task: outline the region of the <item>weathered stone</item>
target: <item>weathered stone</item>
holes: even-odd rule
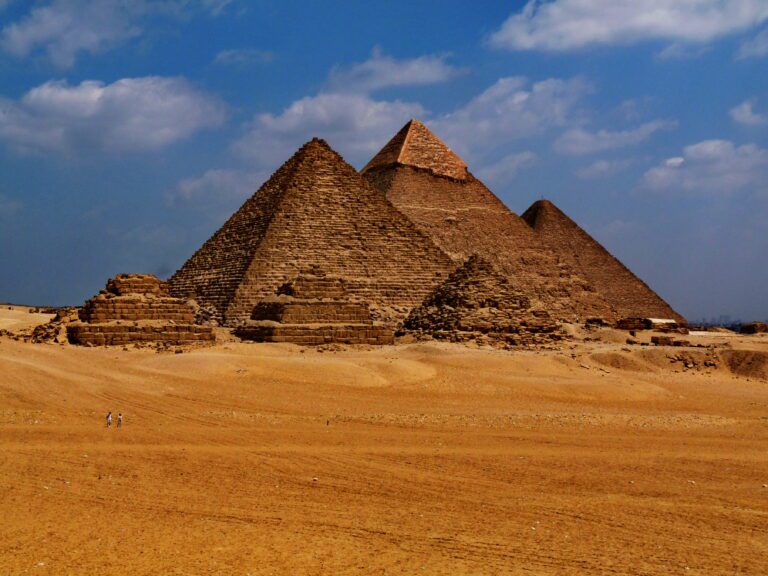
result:
[[[576,320],[591,316],[614,318],[614,311],[586,280],[553,253],[521,218],[506,207],[485,185],[466,170],[466,165],[420,122],[412,119],[363,170],[364,177],[384,195],[423,232],[428,236],[459,265],[475,253],[491,263],[499,272],[506,276],[528,296],[534,305],[545,308],[558,318]]]
[[[640,279],[550,201],[541,200],[534,203],[522,216],[535,232],[537,237],[591,284],[610,306],[614,311],[614,319],[633,317],[666,318],[672,319],[679,323],[685,323],[685,319],[674,310]]]
[[[301,273],[293,282],[280,286],[275,296],[269,297],[256,304],[252,313],[251,320],[236,328],[235,334],[244,339],[262,342],[285,342],[306,345],[317,345],[331,343],[360,344],[390,344],[394,342],[393,329],[373,323],[368,304],[348,300],[344,280],[337,277],[327,276],[316,267]]]
[[[344,278],[348,294],[369,304],[376,317],[393,325],[401,320],[409,309],[421,302],[426,294],[454,268],[451,260],[322,140],[315,139],[305,145],[272,176],[169,280],[170,291],[176,297],[193,297],[198,303],[215,309],[221,322],[227,325],[236,325],[248,320],[256,303],[276,293],[278,288],[295,277],[303,269],[315,264],[328,273]]]
[[[153,275],[133,275],[121,274],[107,282],[107,288],[86,302],[79,313],[79,322],[67,324],[67,336],[70,342],[77,344],[104,345],[120,345],[155,342],[170,344],[179,344],[214,340],[213,328],[193,325],[195,309],[187,302],[169,296],[166,284]],[[123,324],[126,320],[132,324]]]
[[[427,297],[424,303],[412,311],[402,325],[406,331],[452,341],[485,340],[489,342],[498,341],[513,345],[533,345],[548,344],[563,338],[563,334],[558,323],[552,320],[546,311],[533,308],[528,297],[510,283],[508,279],[496,271],[491,264],[477,256],[472,256]]]

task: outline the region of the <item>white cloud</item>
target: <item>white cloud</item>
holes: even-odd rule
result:
[[[730,116],[735,122],[749,126],[759,126],[768,124],[768,116],[757,113],[753,110],[755,100],[746,100],[729,111]]]
[[[635,163],[634,161],[629,159],[617,160],[608,160],[602,159],[594,162],[588,166],[577,171],[577,176],[582,179],[588,180],[593,179],[601,179],[613,176],[625,170]]]
[[[14,200],[0,193],[0,217],[8,217],[12,216],[16,214],[20,211],[22,207],[22,203],[16,200]]]
[[[29,91],[18,101],[0,100],[0,138],[20,150],[57,152],[67,154],[79,151],[133,151],[158,149],[185,138],[199,130],[220,125],[226,118],[225,108],[219,101],[195,88],[183,78],[145,77],[123,79],[107,85],[97,81],[86,81],[72,87],[64,81],[50,81]]]
[[[20,57],[28,56],[39,48],[44,50],[54,65],[63,68],[72,67],[79,52],[100,53],[112,48],[139,34],[140,30],[134,22],[139,10],[130,4],[116,0],[56,0],[50,4],[34,8],[24,19],[4,27],[0,36],[0,43],[7,52]]]
[[[36,5],[19,21],[5,25],[0,33],[0,46],[7,52],[18,57],[26,57],[41,50],[54,65],[60,68],[71,68],[81,53],[97,54],[113,49],[142,34],[142,22],[148,15],[159,14],[176,17],[201,11],[216,16],[222,12],[232,0],[53,0],[46,4]]]
[[[768,29],[763,29],[751,39],[744,41],[741,45],[737,54],[737,59],[743,59],[753,57],[760,57],[768,55]]]
[[[251,172],[236,170],[215,169],[206,171],[202,176],[181,180],[176,188],[169,194],[168,198],[170,205],[180,205],[185,204],[199,206],[225,206],[242,201],[252,195],[259,187],[267,175],[265,172]]]
[[[645,173],[644,184],[648,189],[660,191],[680,191],[693,194],[730,195],[746,189],[756,191],[765,191],[768,178],[768,150],[749,144],[736,147],[732,142],[725,140],[707,140],[684,148],[682,156],[668,159]]]
[[[546,2],[542,0],[530,0],[520,12],[512,14],[489,40],[493,46],[511,50],[567,51],[597,45],[625,45],[648,40],[663,40],[691,43],[703,43],[730,34],[748,30],[768,20],[768,3],[762,0],[555,0]]]
[[[483,167],[478,170],[479,176],[486,182],[497,185],[503,185],[514,179],[520,170],[532,165],[536,162],[537,156],[533,153],[528,151],[518,153],[514,153],[507,155],[498,161]]]
[[[647,140],[657,131],[671,129],[677,126],[675,122],[658,120],[646,123],[632,130],[618,131],[601,130],[596,132],[590,132],[581,128],[576,128],[568,131],[558,138],[553,146],[560,153],[571,155],[586,155],[602,151],[637,145]]]
[[[656,57],[660,60],[685,60],[694,59],[699,57],[706,53],[709,49],[707,46],[696,45],[696,46],[679,42],[674,42],[657,53]]]
[[[592,87],[580,78],[566,80],[553,78],[531,84],[525,77],[507,77],[500,79],[492,86],[460,108],[429,123],[430,127],[453,148],[462,154],[473,155],[492,150],[515,139],[537,135],[553,127],[560,127],[574,122],[579,114],[576,107],[586,95],[592,93]]]
[[[447,57],[443,55],[426,55],[411,59],[398,60],[386,55],[378,48],[374,48],[369,59],[363,62],[354,64],[348,67],[335,67],[331,72],[328,83],[331,91],[338,92],[361,91],[367,93],[381,88],[402,86],[427,85],[444,82],[461,74],[465,71],[452,66],[446,62]]]
[[[272,166],[287,159],[299,146],[314,136],[318,136],[328,140],[329,144],[347,157],[348,161],[362,163],[374,153],[400,128],[411,118],[425,115],[425,111],[420,104],[400,101],[382,101],[360,94],[322,93],[315,96],[303,98],[294,102],[281,113],[276,115],[266,113],[257,115],[247,127],[247,132],[233,144],[234,151],[240,156],[258,161],[262,165]]]
[[[274,60],[274,53],[267,51],[255,49],[231,49],[220,51],[215,57],[214,62],[218,64],[231,65],[244,65],[256,63],[265,63]]]

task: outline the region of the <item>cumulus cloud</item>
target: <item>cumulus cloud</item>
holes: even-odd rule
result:
[[[768,55],[768,29],[764,29],[757,34],[752,38],[743,42],[741,45],[737,54],[737,59],[743,59],[753,57],[760,57]]]
[[[176,16],[202,11],[215,16],[222,12],[232,0],[54,0],[45,4],[34,6],[21,20],[5,25],[0,33],[0,46],[7,52],[18,57],[25,57],[42,51],[54,65],[61,68],[72,67],[80,53],[98,54],[113,49],[142,34],[142,22],[148,16],[160,14]]]
[[[168,196],[168,200],[170,205],[218,206],[227,207],[232,204],[240,202],[254,193],[267,176],[266,172],[254,172],[238,170],[212,169],[197,177],[182,180]]]
[[[4,27],[0,36],[0,44],[7,52],[20,57],[27,56],[38,49],[43,49],[54,65],[63,68],[72,67],[79,52],[100,53],[112,48],[139,34],[140,30],[134,21],[139,10],[130,4],[116,0],[57,0],[47,5],[36,7],[22,20]]]
[[[478,170],[478,174],[488,183],[498,185],[503,185],[514,179],[521,170],[535,163],[537,159],[536,155],[529,151],[510,154],[495,162],[482,167]]]
[[[376,100],[362,94],[322,93],[315,96],[303,98],[294,102],[279,114],[260,113],[249,124],[244,135],[234,143],[233,149],[238,155],[271,165],[286,159],[302,144],[314,136],[320,136],[328,140],[330,145],[346,156],[348,161],[361,163],[380,148],[410,118],[424,115],[425,111],[420,104],[396,100],[390,101]]]
[[[214,60],[215,63],[225,65],[246,65],[250,64],[271,62],[275,56],[273,52],[255,49],[230,49],[221,51],[217,54]]]
[[[369,92],[388,87],[423,85],[437,84],[452,79],[465,71],[448,64],[446,55],[426,55],[415,58],[399,60],[386,55],[378,48],[374,48],[369,59],[363,62],[344,67],[337,66],[331,72],[328,83],[331,91],[340,91],[345,92],[356,91]]]
[[[189,136],[199,130],[218,126],[225,120],[226,112],[224,105],[214,98],[196,88],[183,78],[144,77],[123,79],[110,84],[94,81],[85,81],[77,85],[70,85],[64,81],[50,81],[27,92],[18,101],[0,100],[0,138],[19,150],[55,152],[67,154],[78,151],[135,151],[159,149]]]
[[[730,195],[744,190],[765,191],[768,178],[768,151],[752,144],[737,146],[726,140],[707,140],[684,148],[682,156],[670,158],[645,173],[644,178],[645,187],[652,190],[678,192],[707,195]]]
[[[727,35],[748,30],[768,19],[768,4],[763,0],[602,0],[598,1],[582,0],[530,0],[520,12],[512,14],[490,38],[491,46],[512,50],[565,51],[598,45],[625,45],[648,40],[666,40],[674,42],[703,43]]]
[[[746,100],[729,111],[731,118],[737,123],[749,126],[759,126],[768,124],[768,116],[762,114],[756,113],[753,109],[755,102],[754,100]]]
[[[464,154],[476,154],[481,151],[493,149],[512,140],[536,135],[554,127],[561,127],[576,121],[579,115],[578,106],[585,96],[593,91],[592,86],[581,78],[565,79],[553,78],[533,83],[523,77],[506,77],[500,79],[486,90],[455,111],[432,121],[428,124],[456,150]]]
[[[571,155],[586,155],[602,151],[637,145],[647,140],[655,133],[661,130],[671,129],[677,126],[675,122],[658,120],[646,123],[632,130],[618,131],[601,130],[596,132],[590,132],[582,128],[571,129],[558,138],[554,145],[555,150],[561,153]]]

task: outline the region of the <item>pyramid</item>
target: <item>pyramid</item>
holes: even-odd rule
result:
[[[520,286],[537,306],[545,307],[561,318],[570,320],[592,316],[612,318],[615,313],[589,282],[559,258],[539,240],[527,224],[466,169],[466,164],[420,122],[412,119],[362,170],[364,177],[458,264],[462,263],[473,254],[480,255]]]
[[[372,160],[364,167],[363,172],[395,164],[407,165],[429,171],[435,175],[463,180],[467,178],[468,173],[466,163],[440,140],[422,123],[415,119],[411,119]]]
[[[275,295],[258,302],[254,308],[250,321],[238,327],[235,332],[240,338],[262,342],[284,342],[305,345],[315,345],[329,343],[364,344],[394,344],[393,330],[374,323],[367,303],[349,300],[344,279],[327,275],[316,267],[299,273],[295,280],[280,287]]]
[[[562,339],[559,327],[546,311],[533,308],[529,299],[523,292],[513,286],[506,277],[498,273],[489,262],[477,256],[472,256],[429,295],[422,305],[412,310],[403,325],[406,331],[430,335],[436,338],[460,341],[482,338],[519,345],[543,344]]]
[[[237,325],[248,321],[257,302],[276,293],[278,288],[296,277],[301,270],[316,265],[329,274],[343,278],[348,295],[369,303],[375,319],[393,323],[399,322],[454,267],[450,259],[322,140],[313,139],[298,150],[168,281],[173,296],[195,298],[200,305],[212,311],[217,320],[226,325]]]
[[[615,310],[620,317],[643,317],[672,319],[684,323],[685,319],[675,311],[649,287],[557,207],[551,201],[541,200],[536,202],[523,214],[523,218],[545,243],[590,281]]]
[[[67,336],[71,343],[89,345],[117,345],[159,343],[166,344],[185,344],[212,341],[216,338],[211,327],[194,325],[195,310],[188,302],[170,296],[166,284],[153,275],[135,274],[121,274],[107,281],[106,288],[85,303],[79,313],[79,322],[67,324]]]

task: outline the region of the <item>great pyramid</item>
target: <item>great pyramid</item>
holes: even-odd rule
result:
[[[558,325],[545,310],[535,309],[523,292],[512,285],[507,278],[497,272],[490,263],[477,256],[472,256],[431,293],[422,305],[412,310],[404,322],[405,331],[427,334],[439,339],[448,339],[454,341],[464,341],[472,339],[483,339],[517,345],[545,344],[562,338]]]
[[[383,194],[459,265],[472,255],[477,254],[489,261],[502,273],[523,289],[535,305],[549,310],[559,318],[571,320],[591,316],[615,318],[615,312],[588,281],[537,238],[530,227],[517,215],[510,210],[480,181],[467,170],[466,164],[418,120],[410,120],[365,167],[362,172],[366,179]]]
[[[348,295],[368,303],[376,320],[397,323],[452,271],[455,265],[438,247],[322,140],[314,139],[300,148],[168,281],[172,294],[181,297],[192,297],[225,325],[238,325],[248,321],[257,302],[275,294],[279,287],[295,278],[301,270],[316,266],[329,274],[343,278]]]
[[[531,227],[539,238],[589,280],[616,311],[620,317],[643,317],[673,319],[679,322],[685,322],[684,318],[676,312],[647,285],[550,201],[546,200],[538,200],[521,216]]]

